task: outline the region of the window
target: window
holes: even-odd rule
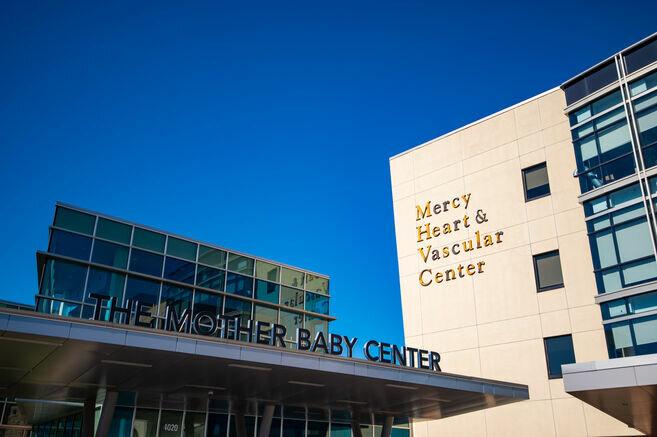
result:
[[[87,283],[85,300],[89,303],[95,303],[95,299],[89,297],[89,293],[95,293],[117,298],[117,302],[122,302],[123,290],[126,277],[125,275],[111,272],[91,267],[89,272]],[[107,305],[106,301],[103,305]]]
[[[112,266],[123,269],[125,269],[127,265],[128,253],[128,247],[100,240],[95,240],[92,257],[92,262]]]
[[[47,262],[41,286],[41,294],[48,296],[77,301],[81,301],[83,297],[85,280],[88,268],[75,264],[52,259]]]
[[[546,163],[542,163],[522,170],[525,196],[525,201],[528,201],[549,195],[550,191]]]
[[[161,283],[133,277],[129,277],[126,286],[125,298],[139,301],[140,304],[148,306],[151,312],[155,312],[159,300],[160,284]]]
[[[624,56],[627,67],[629,73],[636,71],[645,66],[657,60],[657,40],[654,40],[647,42],[640,46],[633,49]]]
[[[57,207],[54,223],[54,226],[92,236],[95,222],[95,216],[83,213],[66,208],[61,207]]]
[[[306,296],[305,309],[312,312],[323,314],[329,314],[329,298],[325,296],[310,292],[306,292]]]
[[[306,290],[311,291],[318,293],[324,294],[328,294],[329,286],[329,279],[310,274],[306,274]]]
[[[567,84],[564,88],[567,104],[569,105],[618,80],[615,62],[612,60],[579,78],[574,81]]]
[[[537,289],[540,292],[562,287],[563,287],[563,280],[559,254],[559,250],[552,251],[533,256],[535,274]]]
[[[164,252],[165,240],[165,236],[161,234],[135,227],[133,241],[133,245],[137,247],[157,252],[162,253]]]
[[[164,285],[162,288],[161,303],[159,308],[161,317],[165,316],[166,307],[170,307],[176,311],[178,315],[182,314],[186,309],[191,308],[192,298],[192,291],[193,290],[181,287]]]
[[[298,288],[304,288],[304,273],[299,271],[293,270],[286,268],[282,268],[281,282],[283,286],[284,285],[290,286]]]
[[[571,334],[561,336],[546,338],[545,337],[544,342],[548,372],[548,376],[550,379],[561,378],[562,376],[561,365],[575,363],[575,358]]]
[[[249,275],[253,275],[254,265],[254,259],[246,257],[231,253],[229,253],[228,260],[228,270],[234,272],[241,273]]]
[[[132,230],[131,226],[106,219],[102,218],[99,218],[95,236],[105,239],[125,244],[130,244]]]
[[[207,246],[201,245],[199,249],[199,253],[198,262],[223,269],[225,268],[226,260],[226,252],[222,250],[215,249]]]
[[[225,271],[217,269],[211,267],[207,267],[202,265],[198,265],[196,280],[196,285],[203,287],[209,288],[220,291],[224,291],[224,287]]]
[[[167,256],[165,261],[164,278],[173,280],[190,284],[194,284],[195,267],[194,263],[181,260],[176,258],[172,258]]]
[[[167,255],[171,255],[191,261],[196,261],[196,244],[187,241],[172,237],[169,236],[167,246]]]
[[[259,300],[265,301],[277,304],[279,303],[279,285],[269,282],[260,280],[256,280],[256,293],[255,298]]]
[[[275,265],[265,262],[257,260],[256,265],[256,277],[262,279],[268,280],[269,281],[278,282],[279,278],[279,267]]]
[[[226,283],[226,290],[228,293],[240,295],[241,296],[252,297],[253,293],[253,278],[245,276],[232,273],[228,273]]]
[[[87,261],[89,259],[91,248],[91,238],[77,234],[53,229],[52,231],[49,249],[50,252]]]
[[[130,266],[130,270],[140,273],[161,277],[162,273],[163,256],[133,248],[131,253]]]
[[[221,296],[217,295],[196,290],[194,293],[194,314],[204,311],[208,312],[212,314],[221,314],[221,309],[223,300]]]
[[[634,319],[628,321],[605,324],[605,332],[608,348],[610,358],[614,358],[657,353],[657,316],[653,315]]]
[[[303,309],[304,307],[304,292],[293,288],[285,287],[281,287],[281,303],[282,305],[294,308]]]

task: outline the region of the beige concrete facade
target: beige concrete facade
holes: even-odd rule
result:
[[[395,225],[406,345],[440,351],[442,371],[527,384],[531,395],[529,401],[441,420],[414,424],[414,436],[584,436],[638,435],[636,431],[565,393],[561,379],[548,379],[543,338],[571,333],[577,362],[608,359],[599,306],[595,304],[596,287],[582,207],[578,202],[579,186],[572,173],[576,166],[562,90],[555,89],[394,157],[390,160]],[[564,287],[537,293],[532,255],[559,249]],[[551,195],[525,202],[521,169],[546,161]],[[426,224],[439,228],[440,234],[418,242],[418,227],[425,231]],[[464,252],[459,245],[470,240],[476,245],[478,231],[482,248]],[[421,217],[427,203],[442,205],[439,212]],[[440,256],[445,246],[450,255],[434,260],[430,254],[436,248]],[[420,284],[421,272],[427,268],[422,281],[433,280],[426,287]],[[480,224],[475,218],[479,209],[486,217]],[[492,243],[487,246],[483,242],[485,233],[491,235]],[[447,274],[450,268],[456,273],[460,263],[462,276]],[[437,272],[443,272],[442,282],[435,283]],[[456,243],[461,253],[449,252]],[[450,224],[451,232],[444,232],[444,224]]]

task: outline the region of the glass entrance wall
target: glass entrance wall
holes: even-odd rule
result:
[[[169,408],[177,402],[161,401],[161,408],[142,407],[151,403],[137,401],[131,406],[125,400],[131,396],[121,396],[114,412],[109,434],[113,437],[237,437],[237,418],[228,401],[214,400],[206,401],[206,408],[198,410],[198,402],[186,402],[192,407],[186,408]],[[296,406],[283,406],[277,405],[275,409],[269,436],[274,437],[352,437],[351,424],[351,413],[347,410],[334,410]],[[33,424],[32,436],[43,437],[80,436],[82,425],[82,410],[65,416],[52,419],[42,423]],[[261,425],[264,404],[251,403],[245,407],[245,428],[249,437],[256,437]],[[377,437],[381,435],[383,418],[376,416],[370,422],[361,424],[362,437]],[[397,437],[410,437],[411,433],[407,419],[395,419],[391,435]]]

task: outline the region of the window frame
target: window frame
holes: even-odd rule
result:
[[[534,270],[535,283],[537,292],[539,293],[556,289],[564,288],[565,286],[563,276],[563,271],[561,267],[560,257],[560,253],[559,249],[552,250],[532,255],[533,266]],[[556,252],[559,261],[561,272],[562,280],[561,284],[558,284],[545,287],[540,286],[538,266],[537,259]]]
[[[568,364],[572,364],[577,362],[575,353],[573,340],[572,337],[572,333],[560,335],[546,337],[543,338],[545,358],[546,360],[546,367],[547,375],[549,380],[556,379],[563,379],[563,375],[562,371],[558,376],[556,375],[550,374],[550,355],[548,352],[548,340],[559,338],[563,338],[570,337],[570,342],[573,358],[576,360],[571,363],[565,363]]]
[[[547,193],[543,194],[533,197],[529,198],[528,193],[526,181],[526,172],[529,171],[534,170],[541,167],[545,167],[546,173],[547,175],[547,162],[543,160],[543,162],[521,169],[521,175],[523,186],[523,192],[525,203],[545,197],[550,196],[551,194],[551,190],[549,180],[549,173],[547,179],[547,185],[548,189]]]

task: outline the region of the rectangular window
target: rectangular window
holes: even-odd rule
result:
[[[561,378],[562,376],[561,365],[575,363],[575,357],[572,339],[572,334],[560,336],[545,338],[544,343],[547,365],[549,379]]]
[[[169,236],[167,246],[167,255],[171,255],[191,261],[196,261],[197,244],[184,240],[172,237]]]
[[[522,170],[524,191],[525,193],[525,201],[529,201],[535,199],[549,195],[550,191],[546,162],[539,164]]]
[[[202,265],[198,265],[196,279],[196,285],[203,287],[209,288],[220,291],[224,291],[225,271],[217,269],[211,267],[207,267]]]
[[[232,273],[228,273],[226,281],[226,292],[242,296],[248,297],[252,297],[253,293],[253,278],[245,276]]]
[[[130,270],[140,273],[146,274],[158,277],[162,275],[163,256],[133,248],[131,252],[130,265]]]
[[[140,228],[135,227],[134,232],[133,241],[133,245],[137,247],[145,249],[154,251],[160,253],[164,253],[165,239],[165,235],[154,232]]]
[[[536,281],[537,289],[540,292],[562,287],[563,287],[563,280],[559,254],[558,250],[547,252],[542,254],[534,255],[533,258]]]
[[[657,353],[657,316],[653,315],[634,319],[628,321],[613,323],[605,325],[605,332],[610,358],[615,358]]]
[[[235,272],[249,275],[253,275],[254,269],[254,259],[231,253],[229,253],[228,258],[228,270]]]
[[[51,238],[49,248],[49,252],[58,254],[87,261],[89,260],[92,239],[78,234],[52,229]]]
[[[93,233],[95,222],[95,216],[62,207],[57,207],[54,222],[54,226],[73,231],[88,235],[93,235]]]
[[[274,282],[279,282],[279,267],[275,265],[265,262],[258,260],[256,263],[256,277],[262,279]]]
[[[81,301],[83,298],[85,281],[87,273],[87,267],[76,264],[52,259],[47,262],[41,286],[41,294],[53,297],[77,301]]]
[[[132,231],[132,227],[128,225],[103,218],[99,218],[95,236],[105,239],[125,244],[130,244]]]
[[[255,298],[259,300],[277,304],[279,303],[279,285],[274,283],[269,282],[260,280],[256,280],[256,293]]]
[[[199,251],[198,262],[211,266],[223,269],[225,268],[226,260],[226,252],[222,250],[215,249],[204,245],[200,245]]]
[[[105,265],[112,266],[123,269],[127,268],[128,252],[128,247],[96,239],[94,243],[92,258],[92,262]]]
[[[190,284],[194,284],[195,267],[194,263],[185,261],[167,256],[165,261],[164,278],[186,283]]]

